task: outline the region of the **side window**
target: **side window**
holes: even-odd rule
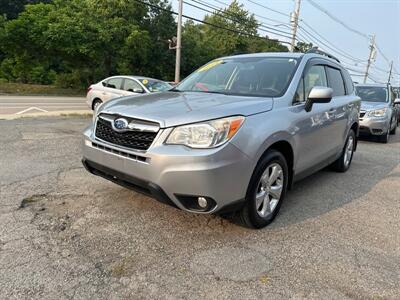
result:
[[[123,90],[132,92],[140,90],[143,91],[143,89],[138,83],[133,80],[129,79],[125,79],[125,81],[124,85]]]
[[[107,87],[110,88],[117,89],[121,89],[122,82],[122,78],[112,78],[107,81]]]
[[[305,101],[309,94],[311,90],[314,86],[322,86],[327,87],[327,80],[324,66],[320,65],[314,65],[309,68],[304,75],[300,82],[297,90],[295,96],[295,102],[301,102]]]
[[[346,94],[349,95],[353,93],[354,91],[354,85],[351,77],[347,71],[346,70],[342,70],[342,74],[345,81],[346,90]]]
[[[345,94],[345,88],[343,78],[340,70],[331,67],[327,67],[327,73],[329,80],[329,85],[333,90],[333,96],[344,96]]]

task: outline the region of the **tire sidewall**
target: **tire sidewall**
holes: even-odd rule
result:
[[[354,154],[354,150],[356,142],[356,136],[354,130],[351,129],[348,134],[345,145],[343,149],[343,151],[341,159],[343,164],[343,168],[345,172],[346,171],[350,168]],[[352,151],[350,160],[347,166],[345,164],[344,160],[345,152],[347,148],[347,144],[350,137],[351,135],[353,138],[353,149]]]
[[[283,155],[279,152],[275,150],[269,150],[261,159],[256,167],[251,179],[247,192],[246,197],[246,207],[249,219],[254,228],[260,228],[264,227],[273,221],[280,209],[282,203],[286,195],[287,188],[288,184],[288,168],[287,163]],[[257,212],[255,197],[257,190],[259,181],[266,168],[272,163],[276,163],[281,166],[284,174],[284,178],[283,187],[280,199],[273,213],[265,218],[261,217]]]

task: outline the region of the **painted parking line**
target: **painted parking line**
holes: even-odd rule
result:
[[[29,108],[28,108],[24,110],[20,111],[16,113],[15,114],[17,115],[25,113],[29,111],[36,110],[43,112],[47,112],[49,111],[39,108],[35,107],[31,107]]]

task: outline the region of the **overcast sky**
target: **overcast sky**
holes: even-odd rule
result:
[[[400,73],[400,0],[313,0],[334,16],[353,29],[367,35],[376,34],[376,42],[383,53],[389,60],[393,60],[397,73]],[[367,60],[369,53],[369,40],[347,29],[316,8],[307,0],[301,0],[300,18],[309,25],[333,45],[348,54],[361,60]],[[294,10],[295,0],[239,0],[247,10],[258,15],[276,20],[284,24],[289,24],[289,17],[263,8],[251,2],[255,2],[286,14]],[[318,43],[321,49],[329,51],[355,70],[365,71],[365,65],[361,63],[356,63],[340,54],[334,52]],[[201,6],[190,0],[184,0],[184,14],[202,19],[205,12],[189,6],[186,2]],[[389,65],[378,51],[374,66],[389,71]],[[371,76],[380,81],[387,81],[388,74],[373,68]],[[223,3],[229,5],[232,0],[201,0],[201,2],[220,7],[224,7]],[[255,17],[268,26],[279,23]],[[177,11],[178,0],[171,0],[174,10]],[[391,82],[400,85],[400,74]],[[300,25],[321,40],[320,38],[302,23]],[[291,31],[281,24],[277,29],[285,31]],[[362,77],[352,77],[357,81],[362,81]],[[279,39],[288,40],[280,36]],[[268,36],[274,37],[273,33]],[[267,33],[261,32],[264,36]]]

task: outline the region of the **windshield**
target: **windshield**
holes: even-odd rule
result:
[[[197,70],[176,87],[177,90],[186,92],[191,91],[202,92],[221,93],[229,95],[259,96],[266,97],[274,97],[283,95],[286,90],[298,64],[298,59],[288,58],[266,57],[238,57],[234,58],[215,60]]]
[[[373,87],[361,86],[357,86],[356,88],[356,92],[363,102],[386,102],[388,101],[388,97],[387,88],[383,87]]]
[[[172,88],[173,87],[169,84],[165,82],[158,80],[150,79],[146,79],[146,78],[144,79],[140,79],[140,82],[151,92],[160,92],[168,90]]]

